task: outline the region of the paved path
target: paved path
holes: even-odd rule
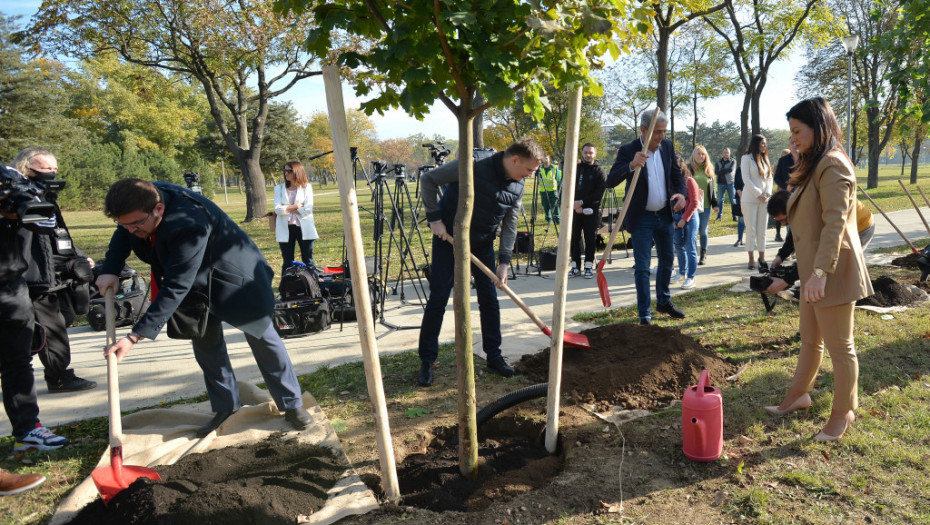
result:
[[[121,407],[124,411],[205,393],[203,379],[188,342],[172,340],[163,335],[156,341],[146,341],[137,346],[119,368]],[[93,332],[86,326],[70,330],[74,368],[81,377],[97,381],[100,386],[93,390],[67,394],[49,394],[44,383],[39,360],[34,360],[41,421],[51,427],[72,421],[107,415],[106,363],[102,356],[105,332]],[[332,365],[362,359],[357,329],[354,322],[310,336],[285,340],[297,374],[308,374],[323,365]],[[696,283],[699,288],[727,284],[752,274],[746,267],[747,257],[744,248],[734,248],[735,235],[710,238],[706,265],[699,267]],[[501,292],[501,308],[504,356],[513,361],[547,346],[549,341],[515,304]],[[418,306],[401,306],[398,296],[388,295],[385,320],[393,325],[414,329],[393,330],[380,324],[376,327],[379,351],[386,355],[416,348],[422,309]],[[554,272],[525,276],[521,267],[517,279],[510,282],[511,287],[547,324],[551,325],[553,289],[555,285]],[[605,270],[614,306],[635,304],[632,262],[621,249]],[[577,313],[599,311],[602,307],[595,279],[573,278],[568,283],[567,312],[569,318]],[[239,381],[261,381],[260,374],[241,332],[230,328],[226,333],[231,359]],[[927,233],[913,209],[889,214],[910,239],[926,237]],[[876,215],[876,232],[870,248],[899,245],[903,242],[882,216]],[[449,306],[440,341],[453,340],[451,305]],[[774,230],[768,231],[767,258],[772,260],[779,246],[773,242]],[[7,435],[11,430],[8,418],[1,417],[0,435]],[[569,319],[566,330],[579,331],[586,327]],[[478,330],[477,304],[473,299],[474,328]],[[475,333],[476,354],[483,357],[480,347],[480,335]],[[417,297],[409,284],[405,290],[408,301]],[[685,292],[672,283],[673,295]],[[117,329],[120,336],[128,332],[127,328]],[[417,370],[410,370],[411,382]],[[923,213],[930,218],[930,212],[924,207]]]

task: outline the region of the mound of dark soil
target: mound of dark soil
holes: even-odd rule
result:
[[[693,339],[677,330],[660,327],[625,324],[615,324],[593,328],[582,333],[588,337],[592,350],[585,350],[566,347],[563,354],[562,392],[571,394],[578,403],[593,403],[599,411],[617,405],[632,409],[647,409],[663,407],[673,400],[681,398],[686,388],[697,383],[702,370],[707,369],[712,383],[718,384],[734,373],[737,367],[725,361]],[[516,365],[517,369],[533,381],[548,382],[549,349],[537,354],[524,356]]]
[[[528,422],[521,423],[512,419],[501,418],[488,422],[479,429],[478,476],[476,480],[467,480],[460,472],[455,428],[440,429],[425,453],[409,455],[398,468],[398,478],[404,504],[436,511],[448,510],[474,512],[486,509],[495,501],[510,499],[521,493],[543,487],[553,480],[561,470],[564,459],[559,455],[549,455],[539,439],[544,425]]]
[[[890,277],[883,276],[871,281],[874,291],[873,295],[859,300],[856,304],[881,307],[902,306],[906,306],[911,304],[920,298],[920,297],[909,289],[909,288]]]
[[[919,267],[917,261],[922,257],[922,253],[910,253],[910,254],[900,257],[893,259],[891,264],[895,266],[906,268],[911,268],[918,269]]]
[[[299,514],[308,515],[321,508],[327,499],[327,491],[333,486],[347,466],[346,462],[329,449],[276,438],[255,445],[234,447],[186,456],[173,465],[154,467],[163,480],[157,483],[142,477],[117,495],[106,507],[100,499],[84,508],[71,523],[94,525],[116,524],[201,525],[223,523],[294,524]]]

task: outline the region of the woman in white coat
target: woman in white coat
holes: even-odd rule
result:
[[[767,143],[765,137],[761,135],[754,135],[751,139],[747,153],[741,157],[740,168],[744,182],[744,186],[740,200],[746,231],[746,246],[749,258],[748,263],[748,269],[755,269],[754,251],[758,251],[758,260],[760,267],[765,267],[765,234],[768,223],[766,204],[773,192],[773,175],[767,152]]]
[[[290,161],[285,164],[283,171],[285,183],[274,187],[274,211],[277,216],[276,221],[275,235],[280,247],[283,259],[282,272],[294,262],[295,244],[300,246],[302,263],[315,266],[313,259],[313,242],[319,237],[315,226],[313,214],[313,191],[304,168],[299,161]]]

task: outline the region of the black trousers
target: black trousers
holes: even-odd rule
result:
[[[577,268],[581,269],[581,244],[583,239],[585,262],[593,263],[596,249],[596,232],[600,223],[601,215],[599,209],[595,209],[593,214],[589,215],[574,213],[572,225],[572,230],[570,250],[571,259],[575,264]]]
[[[71,353],[67,327],[74,319],[73,311],[68,301],[62,299],[60,294],[67,292],[54,292],[50,293],[41,293],[32,297],[35,311],[35,322],[43,327],[46,333],[46,346],[38,355],[45,369],[44,374],[45,380],[50,383],[56,383],[64,377],[71,362]]]
[[[19,437],[31,431],[39,421],[31,348],[34,324],[34,312],[24,279],[20,279],[10,284],[0,286],[0,355],[0,388],[6,413],[11,423],[14,436]]]

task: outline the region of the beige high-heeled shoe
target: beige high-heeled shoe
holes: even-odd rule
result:
[[[778,406],[765,406],[764,410],[769,413],[775,415],[784,416],[792,412],[803,410],[806,416],[812,403],[809,393],[805,393],[797,398],[795,401],[790,404],[788,408],[783,410]]]
[[[829,435],[822,431],[817,434],[813,439],[816,441],[829,442],[837,441],[844,436],[846,432],[855,420],[855,413],[851,410],[844,416],[845,422],[843,431],[838,436]]]

